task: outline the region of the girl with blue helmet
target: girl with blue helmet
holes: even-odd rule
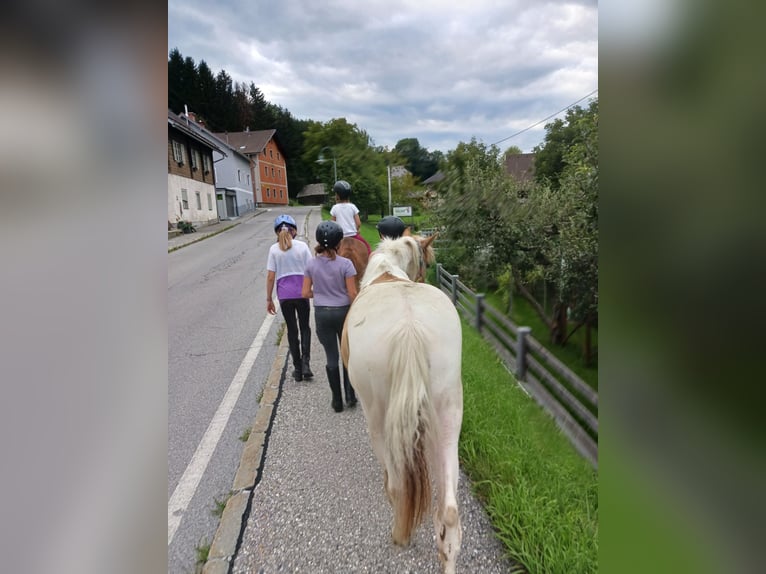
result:
[[[291,215],[281,214],[274,221],[274,230],[277,235],[277,242],[270,247],[267,262],[267,313],[276,314],[273,298],[273,289],[276,281],[277,295],[285,322],[290,352],[294,366],[293,377],[298,381],[312,378],[313,374],[310,368],[311,333],[310,324],[310,301],[301,295],[305,269],[312,258],[311,250],[304,241],[294,241],[297,233],[297,224]]]

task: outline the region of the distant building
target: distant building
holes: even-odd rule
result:
[[[297,194],[296,198],[302,205],[320,205],[326,202],[328,195],[324,183],[316,183],[307,185]]]
[[[168,169],[168,227],[176,226],[179,221],[186,221],[198,226],[219,221],[215,200],[215,173],[213,167],[213,152],[223,153],[219,142],[194,127],[187,118],[182,118],[168,110],[168,149],[167,153]]]
[[[505,158],[505,166],[507,174],[516,180],[520,187],[527,188],[534,182],[534,164],[536,154],[532,153],[524,153],[520,154],[508,154]]]
[[[242,132],[232,132],[216,133],[215,135],[238,152],[249,158],[250,162],[250,171],[256,203],[268,205],[287,205],[289,201],[286,167],[286,158],[282,147],[276,135],[276,130],[272,129],[268,130],[251,131],[247,128]]]

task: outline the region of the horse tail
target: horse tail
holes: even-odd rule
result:
[[[393,539],[397,544],[407,544],[413,531],[421,523],[431,504],[431,488],[426,450],[428,444],[436,442],[433,435],[439,430],[430,394],[429,371],[424,332],[419,322],[401,321],[396,327],[390,340],[392,347],[389,357],[389,371],[391,378],[388,409],[385,416],[384,431],[386,450],[387,486],[394,511]]]

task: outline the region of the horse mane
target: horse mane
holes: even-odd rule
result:
[[[383,238],[370,258],[360,285],[361,289],[379,277],[387,273],[392,276],[405,280],[414,281],[418,278],[418,274],[422,264],[432,263],[434,259],[431,238],[424,240],[417,236],[403,236],[397,239]]]

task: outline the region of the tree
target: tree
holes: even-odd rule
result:
[[[384,204],[383,198],[387,179],[386,164],[384,156],[372,146],[370,136],[355,124],[349,124],[345,118],[336,118],[323,124],[316,122],[312,123],[304,133],[304,150],[302,156],[304,163],[313,166],[314,181],[326,181],[329,194],[333,184],[333,162],[315,163],[321,152],[326,158],[335,156],[338,178],[346,180],[352,185],[352,200],[363,213],[364,218],[371,212],[378,213]],[[323,148],[330,147],[331,153]]]
[[[518,155],[523,153],[521,149],[517,145],[513,145],[506,149],[506,150],[503,155],[504,158],[506,158],[510,155]]]
[[[168,108],[176,114],[183,109],[184,100],[188,96],[184,93],[183,84],[183,72],[184,64],[183,57],[178,49],[174,48],[169,54],[168,65]]]
[[[549,328],[552,342],[563,345],[575,330],[584,324],[589,329],[597,324],[598,282],[598,114],[584,114],[570,127],[578,132],[562,155],[563,168],[556,188],[548,180],[522,195],[515,182],[504,173],[503,160],[495,146],[488,147],[473,140],[469,144],[461,143],[447,157],[444,182],[441,187],[441,204],[437,210],[438,224],[444,226],[449,247],[440,251],[441,262],[465,278],[470,278],[478,289],[496,289],[503,275],[512,276],[514,289],[528,300]],[[586,363],[590,358],[590,346],[585,346]],[[548,306],[545,301],[549,292],[554,305]],[[569,331],[568,320],[574,320],[574,328]],[[542,298],[538,287],[543,287]]]
[[[206,126],[214,131],[218,131],[218,126],[210,125],[210,116],[214,113],[215,105],[215,78],[213,73],[205,61],[201,60],[197,66],[197,82],[199,99],[193,103],[193,111],[195,111],[199,119],[204,120]]]
[[[439,167],[439,158],[433,157],[426,148],[421,147],[417,138],[406,138],[398,141],[393,150],[405,160],[404,166],[412,173],[414,177],[421,181],[426,179],[435,173]]]
[[[233,99],[234,113],[236,125],[240,127],[235,131],[243,131],[247,129],[252,129],[253,122],[252,109],[248,92],[245,85],[240,83],[234,83]]]
[[[542,183],[549,181],[554,189],[558,189],[561,176],[566,165],[565,156],[569,148],[580,143],[582,134],[578,127],[578,123],[582,118],[592,117],[598,113],[598,99],[594,99],[587,108],[583,109],[579,106],[572,107],[567,112],[564,120],[558,118],[545,126],[546,134],[543,144],[535,147],[535,178],[537,182]]]

